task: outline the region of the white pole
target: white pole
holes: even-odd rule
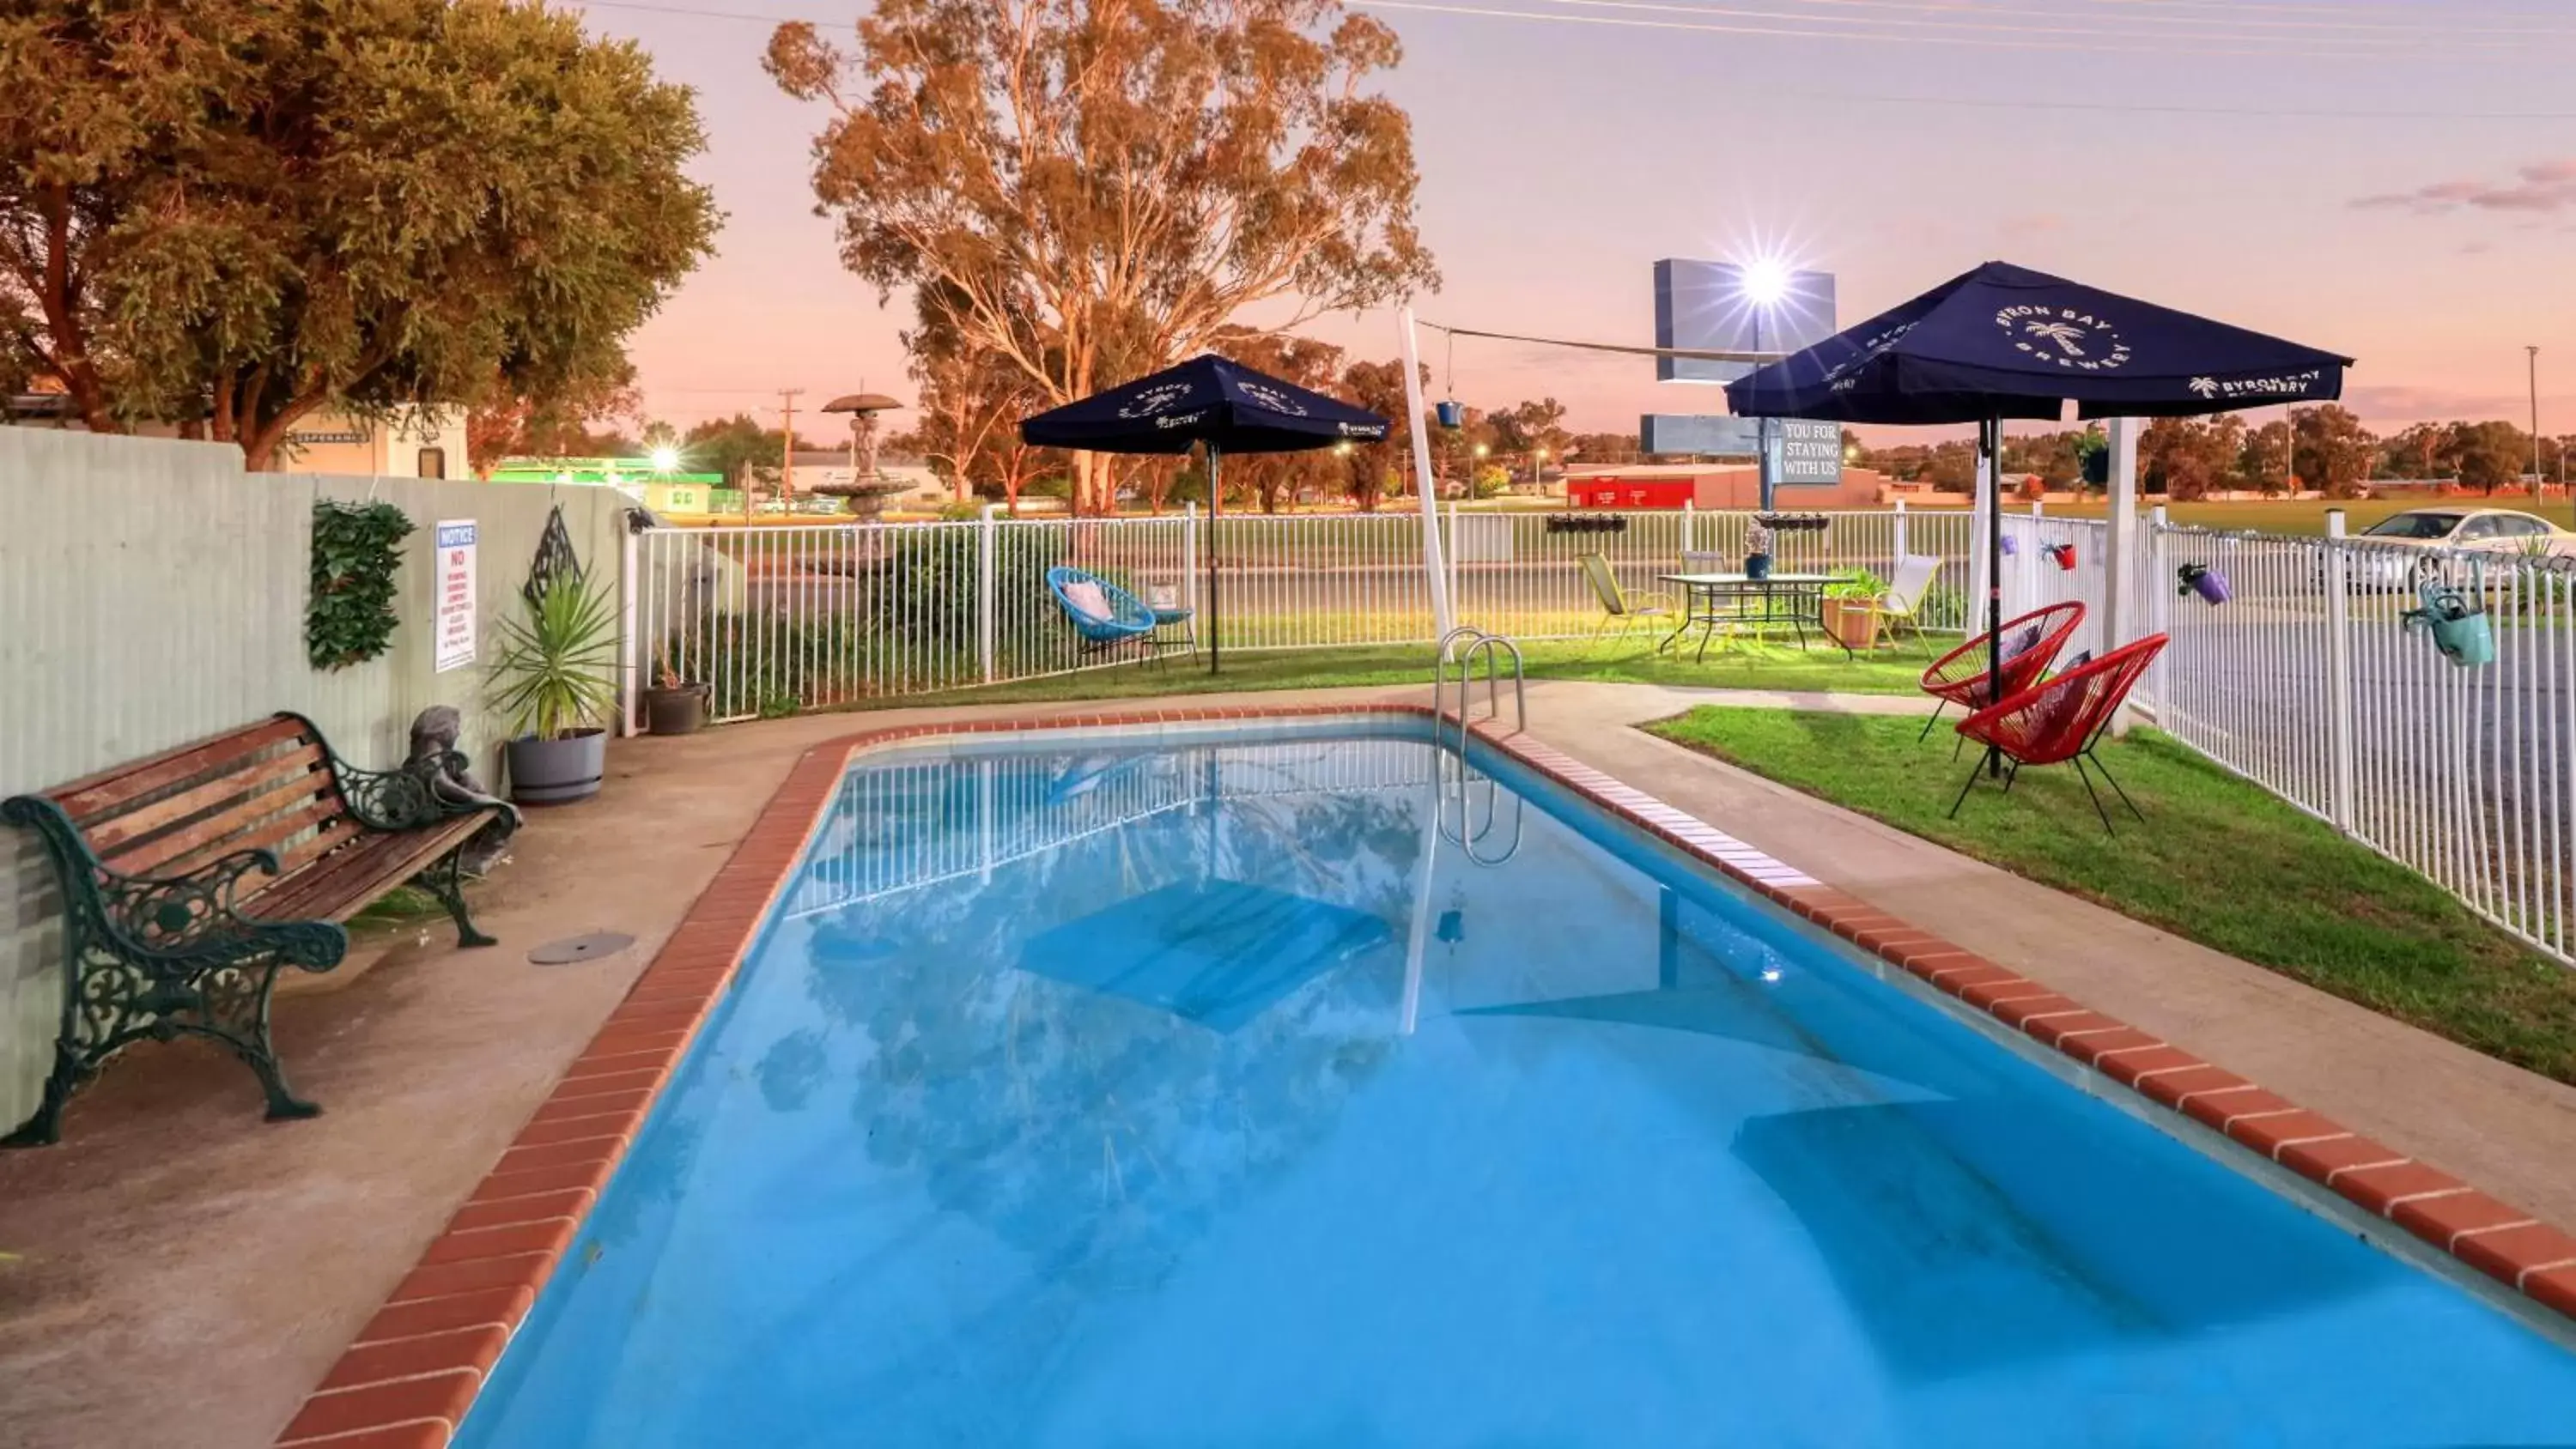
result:
[[[2132,591],[2136,588],[2135,547],[2136,465],[2139,422],[2133,418],[2112,418],[2107,427],[2108,466],[2107,473],[2108,517],[2105,533],[2103,618],[2100,637],[2104,653],[2122,646],[2138,635]],[[2115,738],[2128,732],[2132,712],[2126,704],[2113,715],[2112,732]]]
[[[2032,522],[2022,543],[2022,550],[2018,556],[2018,570],[2022,593],[2013,607],[2014,611],[2024,611],[2041,606],[2039,564],[2045,539],[2038,525],[2042,519],[2044,506],[2041,500],[2033,499],[2030,504],[2029,515]]]
[[[2356,786],[2352,638],[2350,626],[2346,510],[2336,507],[2326,512],[2327,542],[2324,546],[2327,626],[2327,662],[2330,788],[2328,816],[2334,826],[2349,834],[2354,828]]]
[[[2172,636],[2175,574],[2171,559],[2167,507],[2157,503],[2148,510],[2151,561],[2144,584],[2151,602],[2149,617],[2156,631]],[[2151,693],[2157,725],[2168,734],[2179,734],[2179,712],[2167,697],[2167,659],[2173,651],[2170,643],[2165,651],[2160,652],[2145,681]]]
[[[978,648],[982,681],[987,684],[995,682],[997,675],[996,622],[996,579],[997,505],[988,503],[981,508],[978,538]]]
[[[633,737],[639,733],[640,660],[639,617],[643,582],[639,572],[640,534],[632,527],[623,527],[621,566],[621,672],[623,687],[622,736]]]
[[[1200,549],[1200,521],[1195,501],[1185,503],[1183,540],[1182,567],[1187,605],[1192,611],[1194,629],[1201,610],[1200,586],[1198,579],[1197,560]]]
[[[1415,318],[1409,304],[1399,309],[1402,361],[1413,458],[1423,528],[1422,541],[1425,574],[1433,612],[1435,638],[1445,637],[1454,623],[1440,543],[1435,484],[1431,463],[1421,386]]]
[[[1970,581],[1968,615],[1962,622],[1963,632],[1972,639],[1982,632],[1989,589],[1989,550],[1986,543],[1992,523],[1988,513],[1997,492],[1991,475],[1996,471],[1988,458],[1979,454],[1972,496],[1971,531],[1968,551]]]

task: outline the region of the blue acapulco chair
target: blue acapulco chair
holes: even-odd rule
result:
[[[1150,641],[1157,624],[1154,612],[1131,594],[1098,576],[1067,566],[1048,568],[1044,578],[1064,616],[1084,642],[1085,650],[1107,650],[1126,643]],[[1106,617],[1076,602],[1070,591],[1083,584],[1095,585],[1109,611]]]

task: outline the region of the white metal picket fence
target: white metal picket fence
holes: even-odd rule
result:
[[[715,717],[734,719],[1064,673],[1135,657],[1092,650],[1067,624],[1044,582],[1049,568],[1071,566],[1192,610],[1200,632],[1231,651],[1427,643],[1436,636],[1417,513],[1367,515],[1059,519],[888,525],[809,524],[648,530],[636,537],[628,633],[631,667],[647,686],[664,677],[712,685]],[[1446,509],[1438,522],[1456,619],[1525,640],[1587,636],[1605,616],[1580,563],[1587,553],[1603,554],[1626,591],[1656,593],[1666,573],[1740,568],[1749,513],[1474,513]],[[1944,560],[1928,609],[1933,626],[1958,628],[1965,615],[1969,519],[1962,511],[1897,511],[1820,514],[1822,527],[1779,531],[1773,549],[1779,570],[1892,573],[1900,553],[1930,554]],[[1205,596],[1207,549],[1218,549],[1222,578],[1214,610]]]
[[[2461,669],[2399,623],[2422,552],[2372,542],[2206,533],[2157,523],[2136,530],[2127,618],[2172,642],[2137,694],[2140,705],[2170,735],[2446,887],[2489,919],[2564,960],[2576,949],[2576,578],[2553,562],[2502,556],[2435,556],[2489,618],[2495,662]],[[1431,643],[1434,629],[1415,513],[1313,517],[1067,519],[649,530],[633,539],[628,663],[648,685],[660,671],[713,685],[715,716],[726,719],[953,690],[1130,661],[1086,649],[1045,587],[1046,570],[1066,564],[1193,609],[1206,628],[1205,550],[1218,548],[1224,577],[1214,628],[1227,651]],[[1664,573],[1740,567],[1750,515],[1739,513],[1444,513],[1438,521],[1457,619],[1522,639],[1584,637],[1603,617],[1579,560],[1599,552],[1628,591],[1655,592]],[[1894,510],[1824,514],[1824,527],[1776,534],[1775,568],[1891,574],[1902,553],[1942,559],[1930,610],[1935,626],[1962,629],[1971,612],[1973,519],[1963,511]],[[2102,649],[2109,531],[2103,522],[2006,512],[2002,583],[2008,615],[2069,598],[2088,604],[2088,619],[2068,652]],[[2233,593],[2220,607],[2177,592],[2176,569],[2189,562],[2219,569]]]
[[[2565,560],[2422,550],[2361,540],[2218,533],[2151,522],[2137,531],[2130,614],[2136,633],[2165,632],[2171,642],[2137,695],[2153,722],[2176,739],[2445,887],[2486,918],[2562,960],[2576,961],[2576,575]],[[2003,577],[2007,615],[2066,599],[2085,601],[2089,617],[2068,651],[2100,648],[2108,527],[2095,521],[2007,516]],[[2402,616],[2419,603],[2413,581],[2429,571],[2484,614],[2493,662],[2455,665]],[[2229,599],[2217,606],[2181,589],[2177,571],[2191,563],[2214,569],[2228,581]],[[2048,551],[2072,543],[2074,568]]]
[[[2157,702],[2157,723],[2197,749],[2446,887],[2484,916],[2563,960],[2576,960],[2576,700],[2576,580],[2559,561],[2424,551],[2354,540],[2275,538],[2154,529],[2154,577],[2166,581],[2163,626],[2171,638]],[[2463,667],[2442,656],[2428,632],[2404,627],[2402,614],[2419,603],[2410,580],[2428,566],[2484,615],[2493,662]],[[2172,594],[2174,570],[2189,562],[2215,567],[2228,579],[2232,597],[2219,607]]]
[[[2002,538],[2006,552],[2001,561],[2004,615],[2008,618],[2057,603],[2075,600],[2086,604],[2086,615],[2064,649],[2064,657],[2103,651],[2108,581],[2108,527],[2101,521],[2006,513]],[[2143,624],[2144,614],[2134,612],[2128,617]],[[2141,570],[2133,567],[2129,576],[2135,578]]]

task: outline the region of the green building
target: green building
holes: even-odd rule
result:
[[[688,471],[674,466],[658,466],[654,458],[563,457],[559,458],[513,457],[494,465],[487,480],[496,483],[532,483],[617,487],[657,514],[703,516],[739,512],[742,505],[740,490],[727,487],[721,473]]]

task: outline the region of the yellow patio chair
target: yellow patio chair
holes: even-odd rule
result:
[[[1597,551],[1579,555],[1584,574],[1605,613],[1595,630],[1589,647],[1596,650],[1607,637],[1623,639],[1642,621],[1658,626],[1675,616],[1667,595],[1659,591],[1641,591],[1632,596],[1622,589],[1606,557]],[[1619,627],[1615,636],[1608,633],[1615,622]]]
[[[1941,568],[1941,559],[1932,556],[1902,555],[1896,561],[1893,578],[1878,597],[1858,605],[1879,617],[1882,630],[1893,643],[1899,628],[1910,629],[1920,649],[1927,659],[1932,656],[1922,617],[1926,598]]]

